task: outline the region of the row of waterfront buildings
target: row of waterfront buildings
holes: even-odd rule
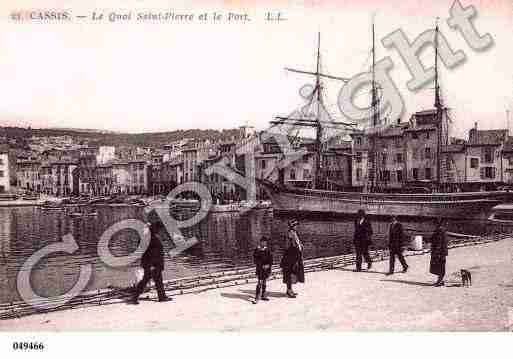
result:
[[[46,149],[35,156],[19,156],[14,162],[6,148],[0,148],[0,192],[9,192],[12,186],[21,190],[59,196],[131,194],[152,195],[167,193],[179,184],[195,181],[205,184],[214,197],[228,199],[245,199],[246,193],[220,172],[208,172],[208,168],[221,161],[241,174],[251,175],[248,171],[254,171],[254,176],[297,186],[309,187],[312,183],[315,155],[315,142],[308,139],[300,139],[294,142],[294,148],[305,150],[303,155],[281,170],[275,170],[283,157],[282,149],[274,137],[261,134],[249,134],[244,127],[238,137],[216,143],[190,141],[171,145],[156,149],[119,149],[109,146],[93,147],[83,146],[67,149]],[[382,190],[395,190],[408,186],[441,182],[447,191],[492,189],[505,184],[513,184],[513,140],[506,129],[494,130],[480,130],[477,125],[470,129],[466,139],[450,138],[441,126],[437,126],[435,110],[416,112],[407,122],[399,122],[372,134],[355,130],[349,138],[335,137],[326,143],[321,154],[321,187],[326,189],[363,190],[374,176],[374,183]]]

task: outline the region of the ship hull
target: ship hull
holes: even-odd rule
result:
[[[477,219],[486,219],[492,207],[501,203],[513,202],[513,193],[505,192],[482,192],[472,193],[408,195],[404,194],[371,194],[344,192],[322,191],[298,189],[294,190],[280,190],[272,189],[270,193],[272,204],[275,211],[282,212],[308,212],[334,214],[353,214],[361,208],[369,215],[388,216],[394,215],[399,216],[433,217]]]

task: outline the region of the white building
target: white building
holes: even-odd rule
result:
[[[97,159],[97,163],[100,164],[104,164],[115,159],[115,147],[113,146],[100,146],[98,150]]]
[[[10,183],[9,162],[9,154],[7,149],[5,148],[0,148],[0,193],[10,192]]]

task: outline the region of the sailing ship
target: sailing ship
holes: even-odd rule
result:
[[[513,192],[503,191],[464,192],[444,193],[439,190],[434,193],[413,194],[409,193],[382,193],[377,185],[377,175],[376,136],[370,136],[371,142],[368,165],[368,178],[362,192],[344,192],[324,189],[321,184],[327,182],[321,178],[321,153],[323,149],[322,132],[324,124],[319,112],[323,102],[321,78],[349,81],[346,79],[328,75],[320,72],[320,35],[319,33],[317,52],[317,67],[315,72],[286,69],[294,72],[316,76],[315,86],[310,101],[317,100],[317,114],[310,119],[286,117],[278,117],[270,123],[274,125],[288,125],[312,128],[316,131],[314,165],[311,188],[301,188],[285,185],[283,179],[283,172],[278,176],[281,180],[274,182],[264,179],[257,180],[267,191],[275,211],[282,212],[307,212],[341,214],[354,214],[360,209],[371,215],[391,216],[410,216],[456,218],[473,218],[486,219],[488,213],[492,207],[505,202],[513,202]],[[442,169],[441,152],[443,144],[442,127],[442,115],[447,109],[441,104],[438,74],[438,24],[436,24],[434,45],[435,49],[435,115],[438,136],[437,143],[437,172],[435,184],[441,189],[442,182],[441,173]],[[372,28],[372,66],[371,111],[370,124],[376,128],[380,123],[378,87],[375,80],[375,32],[373,23]],[[330,120],[328,126],[343,126],[346,130],[353,128],[354,124],[341,123]]]

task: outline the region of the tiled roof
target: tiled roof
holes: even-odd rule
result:
[[[469,135],[469,145],[499,145],[506,139],[508,130],[505,129],[493,130],[479,130],[471,129]]]

